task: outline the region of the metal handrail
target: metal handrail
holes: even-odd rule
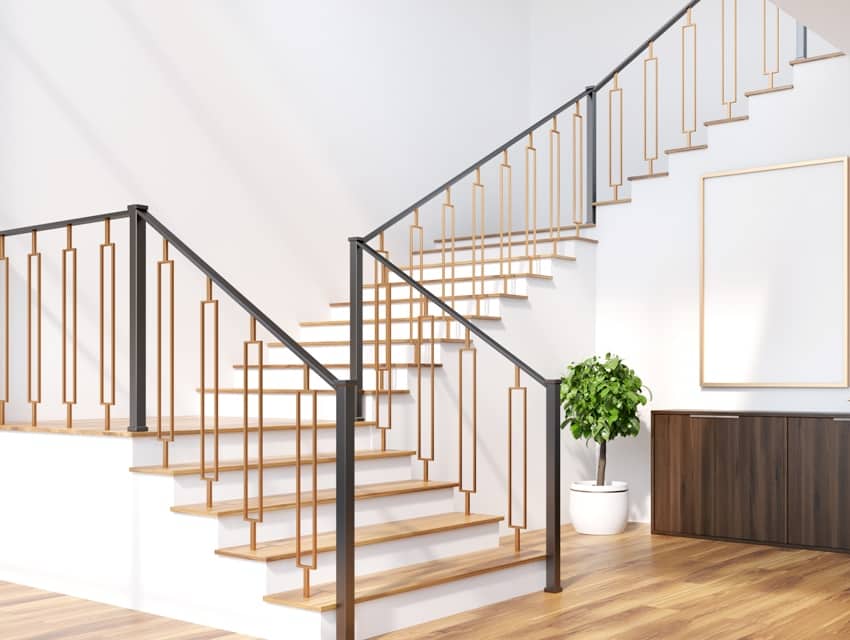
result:
[[[398,276],[406,284],[428,299],[452,318],[493,349],[527,374],[538,383],[544,386],[552,382],[532,367],[508,350],[488,334],[455,310],[438,296],[430,291],[408,275],[403,270],[370,246],[363,238],[352,238],[350,240],[389,270]]]
[[[78,226],[100,222],[108,219],[113,220],[123,219],[129,217],[128,209],[120,211],[63,220],[21,227],[0,231],[0,236],[7,237],[64,228],[71,226]]]
[[[147,210],[140,209],[139,214],[155,231],[168,240],[171,245],[178,250],[181,254],[250,315],[276,339],[293,352],[298,358],[327,383],[333,387],[339,386],[343,382],[319,362],[295,340],[241,293],[236,288],[214,269]]]
[[[632,62],[653,42],[666,32],[683,16],[702,0],[689,0],[681,9],[602,79],[596,84],[587,87],[581,92],[503,144],[456,175],[428,194],[394,216],[363,237],[364,242],[370,241],[402,220],[445,190],[471,174],[478,168],[490,161],[565,110],[587,96],[591,97],[609,82],[617,74]]]

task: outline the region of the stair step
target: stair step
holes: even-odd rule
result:
[[[445,513],[436,515],[360,527],[355,529],[355,546],[359,547],[470,527],[503,521],[503,516],[456,513]],[[220,555],[254,561],[270,562],[295,558],[296,552],[296,538],[289,539],[258,543],[256,550],[251,550],[250,545],[244,545],[219,549],[215,552]],[[336,538],[335,531],[318,534],[316,550],[320,553],[336,550]],[[311,536],[302,536],[302,553],[311,552]]]
[[[350,326],[349,320],[325,320],[323,321],[310,321],[298,323],[303,327]],[[501,320],[501,316],[473,315],[463,316],[469,320],[497,321]],[[406,316],[402,318],[393,318],[391,323],[408,324],[412,321]],[[373,319],[363,321],[363,325],[372,325],[376,323]],[[380,324],[383,325],[387,322],[385,319],[381,317]],[[387,302],[381,299],[378,305],[383,305]],[[374,305],[374,301],[370,301],[366,304]],[[400,302],[393,299],[394,304]],[[412,320],[416,325],[416,317]]]
[[[628,177],[627,180],[632,181],[638,181],[659,178],[664,178],[669,176],[669,172],[657,172],[650,174],[646,174],[631,176]]]
[[[703,126],[707,127],[731,123],[736,122],[741,122],[749,120],[749,115],[741,115],[739,116],[734,116],[715,120],[705,121]]]
[[[300,342],[301,346],[308,347],[335,346],[348,346],[351,342],[347,340],[331,341],[312,341]],[[391,340],[392,344],[405,344],[416,345],[420,343],[417,339],[401,338],[395,338]],[[461,344],[465,341],[460,338],[436,338],[435,341],[438,344],[446,343],[451,344]],[[283,348],[284,344],[277,342],[270,342],[267,346],[277,348]],[[364,340],[363,345],[375,345],[375,340]],[[382,339],[378,341],[378,345],[386,345],[386,340]],[[424,339],[423,342],[430,343],[430,339]]]
[[[474,295],[470,294],[452,296],[448,295],[439,297],[448,303],[452,300],[498,299],[504,299],[527,300],[529,296],[522,294],[498,293],[486,293]],[[399,299],[393,298],[392,302],[396,304],[411,303],[409,302],[417,303],[421,300],[418,298],[401,298]],[[330,303],[329,307],[350,307],[350,301],[342,301],[340,302],[334,302]],[[363,304],[369,304],[373,301],[368,301]]]
[[[844,52],[840,51],[833,52],[809,57],[797,58],[793,59],[788,63],[792,66],[835,58],[846,55]]]
[[[682,147],[666,149],[665,154],[669,155],[673,154],[677,154],[695,151],[705,150],[709,149],[707,144],[700,144],[698,145],[694,145]]]
[[[167,468],[160,465],[131,467],[130,471],[135,473],[166,476],[185,476],[200,475],[200,465],[195,463],[186,463],[182,464],[170,464]],[[416,451],[392,450],[383,451],[377,450],[355,451],[355,460],[359,461],[407,457],[415,455]],[[290,467],[296,466],[296,456],[266,458],[264,462],[264,469]],[[244,467],[242,460],[220,462],[219,467],[220,472],[242,471]],[[316,459],[319,464],[336,463],[336,455],[331,453],[319,454]],[[313,465],[313,457],[302,456],[301,460],[304,465]],[[256,469],[258,465],[256,460],[249,460],[248,469]],[[212,462],[206,468],[212,468]]]
[[[582,236],[572,235],[568,236],[554,237],[547,235],[542,237],[538,234],[537,245],[550,245],[555,242],[578,241],[597,245],[598,240]],[[506,249],[510,246],[513,254],[515,247],[525,247],[526,243],[523,231],[521,239],[509,241],[507,239],[503,240],[501,245]],[[544,254],[530,255],[531,259],[539,259],[563,257],[569,259],[575,259],[574,256],[565,256],[550,253]],[[471,244],[458,244],[456,239],[455,252],[469,251],[473,248]],[[482,248],[489,249],[499,248],[500,244],[498,240],[486,242]],[[432,254],[441,255],[443,250],[439,248],[425,249],[422,254]],[[530,257],[524,254],[519,256],[511,256],[516,260],[525,260]],[[482,245],[476,241],[475,249],[481,249]],[[533,244],[530,234],[528,245]],[[447,256],[451,249],[447,246],[446,250]],[[419,251],[414,253],[419,256]],[[549,233],[548,228],[545,233]]]
[[[447,270],[454,266],[468,266],[486,264],[493,264],[533,260],[543,260],[547,259],[568,261],[572,262],[576,260],[575,256],[556,254],[536,254],[528,256],[525,255],[500,258],[487,258],[483,260],[477,259],[474,263],[471,259],[457,260],[454,262],[447,260],[445,264]],[[443,267],[442,262],[432,263],[423,263],[421,269],[438,269]],[[420,269],[420,265],[405,265],[399,267],[408,273],[412,267],[415,271]],[[455,246],[455,252],[462,251],[469,251],[473,249],[472,245],[468,245],[461,247]],[[537,244],[551,244],[554,240],[548,238],[544,240],[538,239]],[[479,250],[483,247],[478,243],[474,248]],[[529,239],[529,246],[534,244],[533,240]],[[446,254],[449,255],[451,250],[447,249]],[[439,249],[437,253],[443,253]],[[495,247],[500,246],[497,242]],[[522,245],[525,246],[524,240]],[[485,244],[484,248],[488,248]]]
[[[507,279],[535,279],[552,280],[554,276],[527,272],[518,272],[514,273],[501,275],[490,275],[472,277],[459,277],[452,280],[456,283],[477,282],[482,280],[489,281]],[[440,279],[430,279],[418,281],[420,285],[439,284],[444,282],[447,284],[452,281],[448,278],[446,280]],[[402,281],[392,281],[389,286],[398,287],[410,287],[410,285]],[[370,289],[375,288],[376,284],[365,284],[363,288]],[[385,284],[376,285],[382,288],[386,286]],[[394,299],[395,302],[399,301]]]
[[[457,486],[457,482],[412,480],[361,485],[355,488],[355,500],[366,500],[376,498],[453,488]],[[217,518],[243,514],[243,500],[239,498],[214,502],[212,508],[207,508],[205,503],[172,506],[171,510],[176,513]],[[264,496],[264,511],[272,511],[294,509],[296,504],[296,493]],[[324,489],[317,492],[317,504],[329,504],[335,502],[336,489]],[[312,505],[313,500],[311,492],[302,492],[302,505]],[[257,506],[256,498],[251,498],[249,502],[249,509],[255,510]]]
[[[526,232],[525,228],[520,230],[514,230],[510,232],[504,232],[504,236],[521,236],[525,237]],[[552,231],[576,231],[576,225],[571,224],[569,225],[564,225],[559,228],[555,227]],[[550,227],[536,229],[538,236],[538,242],[540,235],[550,233]],[[463,241],[470,241],[474,238],[470,236],[459,236],[454,239],[456,243]],[[587,224],[583,223],[579,225],[579,229],[590,229],[595,228],[596,224]],[[487,239],[499,238],[500,233],[487,233],[483,237]],[[445,240],[438,238],[433,241],[438,244],[442,242],[449,243],[452,239],[448,238]],[[529,236],[535,232],[533,228],[528,230]],[[476,240],[480,240],[480,236],[476,236]]]
[[[292,395],[308,393],[315,393],[319,395],[336,395],[336,389],[315,389],[311,390],[299,389],[287,389],[263,388],[263,395]],[[395,395],[411,393],[410,391],[402,389],[384,390],[371,390],[367,389],[360,392],[365,396],[384,395],[391,393]],[[244,389],[240,388],[228,388],[220,387],[217,392],[222,395],[244,394]],[[252,388],[247,390],[249,395],[255,395],[260,391],[256,388]],[[208,388],[203,391],[208,394],[214,394],[216,389]],[[196,392],[201,392],[201,388],[196,388]],[[457,340],[457,342],[463,342],[463,340]]]
[[[788,84],[786,85],[782,85],[761,89],[751,90],[744,93],[745,97],[750,97],[786,91],[791,90],[794,88],[793,84]]]
[[[547,557],[544,549],[530,548],[515,553],[512,546],[502,546],[496,549],[481,551],[399,568],[383,572],[358,577],[355,586],[355,604],[444,584],[543,560]],[[305,598],[302,589],[269,595],[263,599],[269,603],[317,612],[331,611],[337,607],[335,583],[327,583],[313,588],[310,597]]]
[[[263,364],[263,370],[303,370],[304,365],[298,364]],[[393,362],[391,366],[394,368],[417,368],[417,363],[413,362]],[[324,366],[329,369],[350,369],[349,363],[341,363],[339,364],[325,364]],[[372,363],[363,363],[364,369],[374,369],[377,367]],[[233,368],[239,370],[243,369],[244,365],[240,364],[234,364]],[[249,370],[257,369],[259,365],[253,364],[248,366]],[[444,365],[436,362],[434,366],[440,367]],[[430,363],[422,366],[430,367]],[[424,340],[428,343],[428,338]],[[381,365],[383,370],[385,365]]]
[[[628,204],[632,202],[632,198],[622,198],[614,200],[600,201],[593,202],[593,206],[600,207],[617,205],[624,204]]]

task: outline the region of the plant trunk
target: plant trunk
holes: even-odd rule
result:
[[[603,441],[600,443],[596,482],[597,486],[605,486],[605,476],[607,457],[607,441]]]

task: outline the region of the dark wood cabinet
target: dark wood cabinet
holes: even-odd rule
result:
[[[788,433],[789,467],[789,517],[788,522],[789,542],[798,545],[832,548],[850,549],[850,421],[846,418],[801,418],[789,418]]]
[[[850,551],[850,415],[835,416],[746,412],[738,414],[663,411],[652,414],[652,528],[655,533],[690,535]]]

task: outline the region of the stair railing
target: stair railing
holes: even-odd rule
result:
[[[97,247],[98,335],[98,382],[90,391],[103,409],[102,432],[114,430],[119,423],[130,432],[142,434],[155,427],[155,437],[162,445],[162,469],[171,468],[170,451],[180,431],[200,437],[199,478],[206,486],[206,509],[214,509],[214,488],[220,474],[219,445],[221,428],[227,426],[243,433],[242,508],[252,550],[257,548],[257,530],[264,517],[264,427],[293,428],[295,435],[296,505],[296,566],[303,570],[305,595],[309,595],[311,571],[317,568],[318,537],[316,511],[318,489],[316,473],[318,416],[317,405],[318,390],[310,389],[310,371],[329,386],[335,397],[337,476],[337,565],[342,589],[353,576],[354,416],[356,385],[339,379],[142,205],[131,205],[125,210],[0,231],[0,348],[3,352],[0,361],[0,424],[7,424],[11,385],[10,316],[16,302],[10,290],[12,237],[29,236],[26,260],[25,302],[26,330],[26,401],[30,411],[30,430],[59,429],[39,416],[44,385],[53,382],[42,375],[44,299],[42,292],[44,245],[40,241],[47,231],[62,230],[66,238],[61,250],[60,314],[61,372],[56,371],[65,415],[62,429],[93,429],[91,420],[80,421],[74,411],[88,389],[78,389],[79,324],[78,319],[78,253],[74,231],[85,225],[103,224],[103,238]],[[183,423],[175,414],[176,349],[175,310],[175,251],[200,272],[203,282],[199,296],[200,388],[200,417]],[[248,315],[248,333],[242,344],[243,416],[224,426],[219,414],[221,387],[219,383],[220,300],[223,295]],[[295,393],[296,416],[293,424],[266,425],[264,418],[263,354],[267,342],[257,334],[260,328],[304,363],[304,388]],[[117,372],[117,255],[123,244],[116,234],[118,222],[127,219],[129,344],[125,348],[129,365],[126,378]],[[148,268],[148,228],[161,237],[161,252],[152,260],[155,274],[155,415],[148,417]],[[116,415],[117,379],[128,386],[126,427]],[[312,478],[302,495],[302,469],[312,464]],[[312,429],[310,452],[302,452],[302,432]],[[310,522],[310,536],[302,537],[303,520]],[[252,461],[249,433],[254,429],[256,436]]]
[[[406,342],[413,345],[417,410],[416,427],[417,454],[425,480],[434,461],[434,353],[439,341],[460,341],[458,399],[462,404],[464,371],[475,371],[476,355],[472,337],[478,338],[516,366],[513,384],[509,389],[508,432],[511,439],[515,404],[525,407],[526,391],[519,378],[522,373],[546,388],[547,496],[547,590],[559,591],[558,451],[559,415],[557,381],[548,380],[478,328],[473,321],[485,318],[488,298],[520,293],[520,278],[547,277],[547,264],[570,259],[563,249],[588,240],[585,230],[596,224],[598,207],[631,202],[625,194],[625,93],[633,90],[623,81],[632,65],[639,65],[642,78],[641,158],[647,173],[627,178],[633,180],[667,176],[657,167],[662,156],[659,122],[660,69],[665,56],[679,67],[677,119],[684,146],[664,151],[668,154],[705,149],[694,140],[699,128],[697,29],[714,22],[708,11],[695,14],[695,7],[719,2],[721,90],[718,97],[725,116],[704,126],[743,119],[735,113],[740,82],[738,0],[691,0],[599,81],[585,89],[364,236],[350,239],[350,376],[362,390],[364,382],[364,337],[374,341],[370,352],[376,377],[375,410],[384,446],[392,421],[393,344]],[[780,11],[762,0],[759,29],[762,46],[759,67],[768,87],[754,92],[783,90],[774,83],[780,68]],[[514,529],[517,549],[525,519],[514,515],[513,489],[508,485],[508,525]],[[463,437],[459,438],[459,479],[467,510],[476,486],[464,484]],[[676,32],[678,57],[659,51],[658,41],[669,32]],[[808,57],[807,29],[797,24],[796,56]],[[374,264],[371,283],[364,283],[364,260],[367,256]],[[338,638],[352,638],[353,619],[338,629]],[[426,247],[426,221],[432,222],[436,246]],[[516,458],[509,443],[507,465],[510,483]],[[496,196],[488,218],[486,194],[488,187]],[[391,249],[394,256],[407,254],[406,267],[389,258]],[[394,287],[407,288],[408,298],[393,297]],[[357,393],[356,415],[363,416],[362,397]],[[405,309],[407,317],[394,319],[395,310]],[[474,470],[477,461],[473,445],[470,462]],[[373,296],[364,302],[364,288]],[[597,113],[607,109],[602,123]],[[476,436],[473,411],[473,443]]]

